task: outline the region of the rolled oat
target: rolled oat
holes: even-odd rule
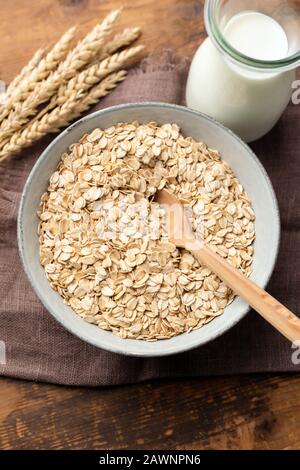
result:
[[[68,152],[63,154],[57,169],[51,177],[48,190],[41,198],[39,218],[40,259],[50,284],[73,310],[85,320],[122,337],[149,340],[164,339],[197,329],[223,313],[224,309],[233,299],[233,293],[218,277],[205,267],[200,265],[190,252],[178,249],[168,240],[163,223],[163,210],[152,200],[156,190],[165,188],[177,195],[181,201],[188,205],[194,230],[214,250],[246,275],[250,275],[253,254],[254,228],[254,213],[247,195],[231,169],[216,150],[209,149],[205,144],[183,136],[175,123],[158,126],[154,121],[144,125],[133,122],[118,124],[104,130],[96,129],[71,146]]]

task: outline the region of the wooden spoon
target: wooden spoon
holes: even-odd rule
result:
[[[165,210],[167,223],[167,229],[170,241],[178,247],[188,249],[199,262],[207,267],[216,274],[238,295],[242,298],[264,318],[288,339],[293,342],[300,341],[300,319],[283,305],[269,294],[258,286],[230,264],[224,259],[213,251],[200,240],[196,239],[189,222],[183,206],[177,197],[166,190],[161,190],[156,193],[154,201],[163,206]]]

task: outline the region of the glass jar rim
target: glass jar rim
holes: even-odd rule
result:
[[[204,13],[204,20],[206,29],[209,36],[219,51],[227,56],[232,61],[240,65],[242,65],[258,71],[277,72],[293,69],[300,65],[300,51],[299,51],[292,55],[282,59],[270,61],[255,59],[242,53],[233,47],[226,39],[223,35],[216,19],[217,8],[219,0],[205,0]]]

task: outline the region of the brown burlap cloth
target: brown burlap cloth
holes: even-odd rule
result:
[[[16,235],[16,220],[21,192],[26,179],[34,163],[44,147],[50,141],[51,137],[27,150],[20,156],[10,159],[0,169],[0,341],[5,342],[7,363],[0,366],[1,375],[65,384],[102,385],[130,383],[152,378],[188,376],[200,376],[273,371],[300,371],[300,365],[294,365],[291,358],[293,352],[290,343],[286,340],[254,312],[250,312],[240,323],[220,338],[198,349],[171,357],[148,359],[126,357],[92,347],[66,331],[42,306],[29,286],[19,259]],[[273,183],[279,202],[282,224],[281,247],[277,265],[267,290],[294,311],[300,313],[300,278],[297,273],[300,261],[300,131],[300,106],[291,104],[278,125],[269,135],[253,145],[254,150],[265,167]],[[169,52],[159,59],[147,59],[138,70],[132,70],[128,78],[112,93],[100,103],[101,108],[116,104],[137,101],[159,101],[183,104],[186,75],[188,64],[173,57]]]

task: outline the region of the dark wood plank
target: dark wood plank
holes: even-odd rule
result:
[[[71,388],[6,379],[0,379],[0,448],[5,449],[115,449],[119,448],[134,449],[176,449],[295,449],[300,447],[300,413],[298,403],[300,388],[300,376],[270,376],[202,379],[148,383],[139,385],[101,389]],[[79,22],[81,31],[88,31],[106,12],[124,3],[117,0],[12,0],[1,3],[0,28],[1,32],[0,79],[10,81],[39,46],[51,44],[71,25]],[[204,0],[135,0],[127,3],[120,26],[139,25],[143,30],[143,40],[148,53],[161,51],[164,47],[172,47],[178,54],[191,56],[204,35],[202,11]]]
[[[6,379],[0,380],[0,448],[5,449],[206,449],[297,449],[300,444],[300,414],[298,405],[300,388],[300,377],[288,376],[272,376],[234,377],[158,382],[102,389],[61,387],[52,385],[31,383]]]

